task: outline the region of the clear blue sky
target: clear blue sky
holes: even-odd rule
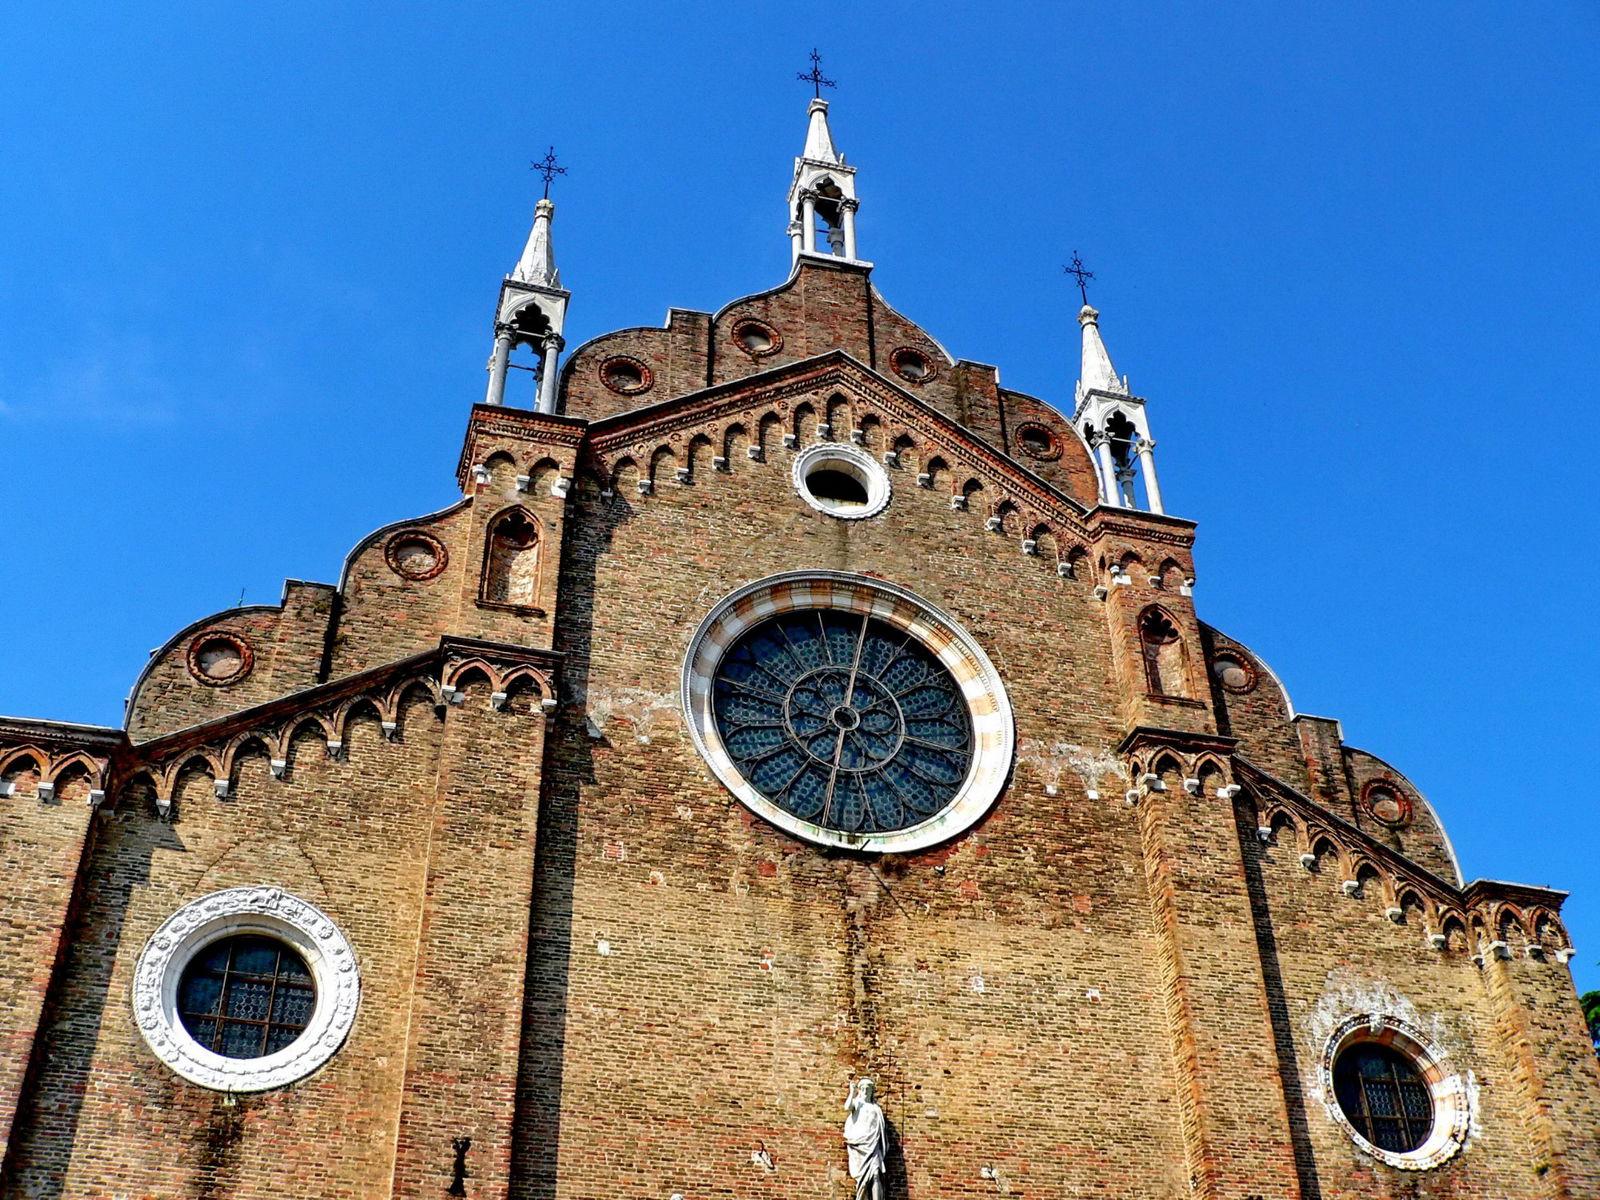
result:
[[[526,164],[555,142],[572,173],[558,183],[557,251],[573,299],[568,344],[617,326],[660,323],[669,305],[710,309],[786,274],[783,197],[803,137],[806,51],[823,48],[839,145],[859,167],[861,244],[886,295],[960,356],[1001,365],[1006,384],[1069,404],[1076,365],[1075,297],[1059,265],[1082,250],[1115,363],[1149,399],[1170,508],[1199,521],[1200,612],[1266,657],[1304,711],[1341,717],[1349,742],[1389,758],[1425,789],[1449,826],[1467,873],[1569,887],[1580,984],[1600,985],[1600,870],[1593,789],[1597,511],[1593,395],[1599,372],[1600,10],[1587,4],[948,5],[385,5],[176,5],[9,5],[0,29],[0,439],[6,479],[0,498],[7,585],[0,589],[0,712],[113,724],[147,652],[187,622],[237,601],[276,602],[284,576],[334,581],[348,547],[376,525],[448,504],[467,407],[481,395],[495,287],[520,250],[537,191]]]

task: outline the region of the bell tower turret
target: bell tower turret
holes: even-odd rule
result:
[[[788,198],[789,231],[792,247],[792,262],[804,254],[858,261],[855,216],[858,206],[855,188],[855,170],[835,148],[828,120],[829,104],[819,96],[821,88],[835,86],[820,73],[820,55],[813,49],[811,73],[798,75],[801,80],[812,83],[815,93],[808,110],[808,130],[802,155],[797,157]]]
[[[537,202],[532,227],[524,249],[512,273],[502,282],[495,320],[493,349],[488,366],[489,380],[484,403],[498,406],[504,402],[505,385],[513,351],[521,345],[530,348],[538,360],[534,370],[539,380],[536,407],[540,412],[555,413],[558,359],[564,344],[562,333],[570,292],[562,288],[554,257],[551,228],[555,207],[548,194],[554,175],[566,173],[566,168],[557,166],[552,146],[545,159],[532,165],[544,176],[544,196]]]

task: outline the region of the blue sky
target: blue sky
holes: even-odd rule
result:
[[[1449,825],[1467,873],[1568,887],[1580,985],[1600,986],[1600,862],[1586,768],[1599,748],[1587,689],[1600,675],[1593,615],[1597,522],[1594,381],[1600,374],[1597,207],[1600,10],[1584,4],[969,5],[385,5],[381,22],[356,5],[172,6],[12,6],[0,19],[0,443],[8,470],[0,507],[9,585],[0,591],[0,712],[112,724],[148,651],[185,623],[237,601],[276,602],[285,576],[332,581],[349,546],[377,524],[445,505],[468,406],[480,396],[495,287],[519,252],[537,191],[526,164],[554,142],[571,171],[557,186],[557,253],[573,298],[568,345],[615,326],[660,323],[669,305],[707,309],[781,280],[787,268],[783,199],[809,93],[793,76],[822,47],[839,145],[859,168],[861,246],[888,298],[960,356],[1001,365],[1006,384],[1069,404],[1076,367],[1075,297],[1059,265],[1081,249],[1115,363],[1149,399],[1169,508],[1199,521],[1199,609],[1269,660],[1302,711],[1340,716],[1349,742],[1389,758],[1423,787]]]

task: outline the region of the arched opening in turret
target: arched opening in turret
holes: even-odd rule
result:
[[[539,384],[546,359],[545,352],[552,331],[549,317],[536,304],[529,304],[513,313],[506,326],[511,335],[511,347],[506,366],[508,374],[504,403],[536,407]]]
[[[846,243],[843,214],[844,193],[832,177],[822,177],[812,188],[813,243],[816,253],[846,256]],[[804,220],[804,204],[796,215],[797,220]]]

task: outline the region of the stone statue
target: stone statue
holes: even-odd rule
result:
[[[882,1109],[875,1101],[875,1086],[871,1078],[862,1078],[852,1084],[846,1104],[846,1117],[843,1134],[847,1149],[850,1175],[856,1181],[855,1200],[884,1200],[884,1174],[886,1169],[887,1147],[886,1125]]]

